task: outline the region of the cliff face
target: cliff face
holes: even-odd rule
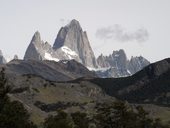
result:
[[[73,51],[78,54],[79,61],[87,67],[97,67],[97,65],[95,57],[92,49],[89,42],[86,32],[82,30],[82,29],[78,21],[74,20],[73,20],[66,26],[61,28],[54,43],[53,48],[57,50],[57,49],[61,49],[63,46],[66,47],[67,47]]]

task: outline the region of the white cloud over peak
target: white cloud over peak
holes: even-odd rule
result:
[[[96,37],[99,39],[108,40],[106,39],[111,39],[116,40],[120,42],[131,42],[129,41],[143,42],[147,41],[149,39],[149,35],[148,31],[144,28],[140,28],[135,31],[131,32],[133,31],[128,31],[121,26],[122,25],[116,24],[115,25],[101,28],[97,29],[96,33]]]

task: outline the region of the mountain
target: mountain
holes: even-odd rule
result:
[[[6,61],[3,55],[1,49],[0,52],[0,64],[5,64],[6,62]]]
[[[53,53],[53,49],[52,49],[50,44],[48,44],[48,42],[43,43],[45,42],[41,40],[41,37],[39,32],[37,30],[33,36],[31,41],[25,53],[24,60],[53,60],[60,61],[56,58],[54,58],[50,55]]]
[[[44,42],[41,38],[40,34],[38,31],[34,34],[30,43],[25,53],[24,60],[52,60],[57,62],[61,60],[73,60],[73,59],[87,67],[88,69],[96,71],[96,74],[100,77],[105,77],[103,78],[110,77],[123,77],[131,75],[139,71],[149,64],[149,61],[142,57],[143,56],[137,57],[133,57],[129,60],[127,59],[126,54],[122,48],[118,51],[113,51],[113,53],[108,56],[103,56],[102,54],[96,59],[87,36],[87,33],[81,28],[80,24],[77,20],[73,19],[69,24],[64,27],[61,28],[58,33],[54,43],[52,47],[48,42]]]
[[[87,67],[97,67],[97,65],[95,57],[93,51],[91,47],[88,39],[87,34],[85,31],[83,31],[78,21],[74,19],[66,26],[61,28],[58,34],[54,44],[53,47],[55,49],[63,49],[61,48],[66,47],[70,49],[76,53],[78,54],[80,60],[77,61],[79,61]]]
[[[88,67],[96,68],[97,66],[96,60],[92,49],[89,42],[86,32],[82,30],[82,29],[78,21],[74,20],[73,20],[66,26],[61,28],[58,34],[54,44],[52,48],[47,42],[45,44],[44,41],[41,40],[40,33],[37,31],[34,35],[26,51],[24,58],[24,60],[32,59],[35,60],[53,60],[57,61],[62,60],[69,60],[74,59],[79,62]]]
[[[79,111],[84,112],[93,112],[97,103],[110,102],[115,99],[105,94],[104,94],[103,90],[98,86],[92,83],[87,81],[83,81],[79,83],[71,83],[68,81],[81,77],[91,78],[91,77],[95,76],[94,72],[91,72],[83,65],[74,60],[62,60],[58,62],[45,60],[41,61],[33,60],[21,60],[15,59],[4,65],[0,65],[0,72],[5,67],[5,74],[7,78],[8,83],[11,87],[11,91],[10,91],[9,95],[11,102],[16,100],[22,103],[29,112],[31,116],[31,120],[38,124],[42,124],[45,118],[49,116],[49,114],[53,114],[53,115],[57,114],[57,110],[64,110],[70,113]]]
[[[59,61],[59,62],[44,60],[45,61],[29,60],[22,60],[14,59],[5,65],[6,72],[9,76],[9,78],[12,78],[17,76],[28,75],[33,75],[41,77],[47,80],[54,81],[66,81],[74,79],[81,77],[91,77],[95,76],[95,73],[88,70],[86,67],[79,63],[73,60],[67,61],[68,60]]]
[[[98,85],[103,88],[106,92],[108,94],[115,97],[123,100],[127,100],[128,102],[135,103],[149,103],[161,105],[166,106],[170,106],[170,58],[168,58],[163,60],[149,65],[140,71],[133,75],[128,77],[122,78],[95,78],[90,81]]]
[[[102,54],[97,58],[97,62],[100,68],[105,70],[98,70],[97,72],[98,76],[103,77],[123,77],[127,76],[132,75],[137,72],[144,68],[145,66],[149,65],[150,62],[143,57],[141,56],[137,57],[133,57],[129,60],[127,59],[126,54],[123,49],[118,50],[120,51],[113,51],[113,53],[111,55],[107,56],[103,56]]]
[[[0,65],[0,68],[5,67],[5,73],[8,79],[8,84],[12,86],[12,90],[9,95],[12,100],[17,100],[23,103],[25,107],[31,114],[31,119],[37,123],[41,123],[49,114],[56,114],[56,110],[64,110],[68,112],[72,112],[79,111],[93,113],[95,110],[95,106],[104,102],[111,103],[117,99],[125,100],[135,105],[139,104],[143,106],[152,113],[157,114],[157,117],[161,117],[162,111],[164,116],[168,116],[162,119],[168,119],[170,100],[170,58],[149,65],[142,70],[131,76],[122,78],[93,78],[94,74],[87,69],[86,67],[74,60],[63,60],[58,62],[45,60],[44,61],[30,60],[21,60],[15,59],[8,63],[4,65]],[[152,105],[156,103],[156,106]],[[167,107],[161,107],[163,106],[169,106]]]
[[[141,56],[137,57],[133,57],[133,55],[130,60],[129,62],[128,60],[127,68],[128,66],[128,70],[132,73],[130,74],[134,74],[139,71],[151,63],[148,61],[148,60]]]

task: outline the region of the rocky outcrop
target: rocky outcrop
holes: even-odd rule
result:
[[[25,53],[24,60],[50,60],[57,61],[58,63],[59,59],[58,60],[57,56],[55,56],[55,52],[52,48],[50,44],[47,42],[43,43],[45,42],[41,40],[41,37],[39,32],[37,30],[33,36],[31,41]]]
[[[150,62],[148,60],[141,56],[137,57],[131,57],[130,61],[129,61],[127,66],[128,70],[132,73],[130,74],[133,74],[144,68],[146,66],[150,64]]]
[[[43,59],[43,55],[44,51],[43,52],[42,45],[43,41],[41,39],[40,34],[37,30],[37,32],[35,32],[34,36],[33,36],[31,41],[26,51],[24,58],[24,60],[30,60],[28,59],[38,60],[42,60]]]
[[[127,59],[126,54],[123,49],[118,50],[120,51],[113,51],[113,53],[111,55],[107,56],[100,55],[97,59],[98,64],[102,70],[98,70],[97,72],[98,76],[103,77],[123,77],[127,76],[132,75],[142,69],[146,66],[149,65],[149,61],[142,57],[143,56],[137,57],[133,57],[129,60]]]
[[[26,51],[24,58],[24,60],[41,60],[50,59],[48,60],[52,59],[51,55],[53,52],[53,51],[50,44],[48,44],[48,42],[43,43],[45,42],[41,40],[41,37],[39,32],[37,30],[33,36],[31,41]]]
[[[3,55],[1,49],[0,52],[0,64],[5,64],[6,62],[6,61]]]

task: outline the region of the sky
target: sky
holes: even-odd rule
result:
[[[96,57],[102,53],[105,55],[109,55],[115,50],[124,49],[129,59],[132,56],[143,56],[150,61],[153,62],[169,57],[170,57],[170,0],[0,0],[0,48],[5,56],[13,58],[14,55],[17,54],[21,60],[22,59],[34,33],[38,30],[40,32],[42,40],[46,41],[53,45],[55,39],[60,28],[65,25],[69,23],[73,18],[79,21],[84,31],[86,31],[91,45]]]

